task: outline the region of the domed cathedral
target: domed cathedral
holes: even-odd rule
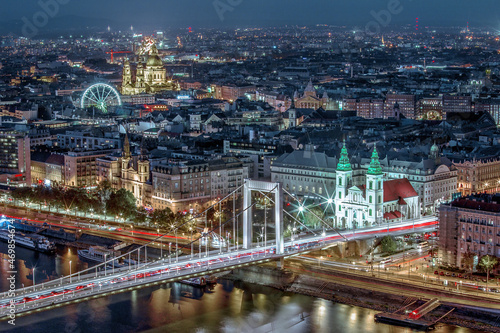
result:
[[[304,91],[305,92],[301,95],[296,91],[293,98],[297,108],[307,108],[316,110],[322,108],[326,110],[329,109],[329,98],[326,92],[321,97],[317,94],[312,82],[312,80],[310,80]]]
[[[162,91],[179,91],[180,89],[178,82],[168,77],[163,62],[160,57],[156,45],[153,45],[150,50],[147,59],[140,59],[136,66],[135,77],[134,81],[134,74],[128,59],[125,62],[123,68],[121,93],[124,95],[135,95],[143,93],[154,93]]]

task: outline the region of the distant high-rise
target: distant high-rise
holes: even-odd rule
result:
[[[461,112],[468,113],[472,112],[472,100],[471,96],[456,96],[444,95],[443,98],[443,117],[445,120],[448,114],[454,112]]]
[[[369,119],[379,118],[383,118],[384,114],[384,100],[380,99],[362,98],[357,103],[356,112],[357,116]]]
[[[13,182],[18,183],[22,183],[26,182],[29,184],[31,180],[30,171],[30,159],[31,155],[30,150],[30,140],[28,136],[22,133],[9,129],[0,129],[0,140],[2,149],[0,149],[0,182],[5,183],[9,183]]]
[[[395,105],[398,104],[399,106],[400,114],[409,119],[415,119],[416,111],[415,113],[416,107],[416,100],[415,95],[393,94],[388,94],[385,101],[384,118],[394,117],[394,113]]]
[[[427,97],[421,99],[417,102],[416,115],[418,119],[437,120],[442,119],[443,107],[442,97],[435,97],[431,98]]]

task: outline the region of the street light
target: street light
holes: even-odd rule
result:
[[[160,237],[160,258],[162,258],[162,237]],[[158,227],[157,232],[159,235],[159,229]]]
[[[191,232],[190,240],[191,244],[191,260],[193,257],[193,239],[192,241],[193,235],[193,231],[191,226],[189,229]]]
[[[35,269],[37,268],[33,267],[33,286],[34,288],[36,284],[35,279]]]
[[[176,263],[178,263],[178,246],[177,233],[177,229],[175,229],[175,233],[176,247]]]
[[[69,261],[69,265],[70,275],[70,284],[71,282],[71,275],[72,275],[71,271],[71,267],[72,261]]]

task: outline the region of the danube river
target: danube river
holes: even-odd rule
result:
[[[278,332],[296,333],[309,332],[385,332],[411,332],[411,330],[373,322],[376,311],[352,306],[333,303],[325,300],[299,295],[280,292],[271,288],[242,283],[221,280],[212,290],[198,288],[177,283],[165,284],[101,298],[16,319],[15,326],[8,325],[6,321],[0,323],[0,331],[25,333],[30,332],[44,333],[51,332],[98,332],[102,333],[153,332]],[[35,266],[35,281],[37,285],[48,279],[68,274],[71,266],[71,272],[86,269],[88,264],[79,260],[75,248],[59,247],[56,254],[48,255],[17,247],[16,252],[17,277],[16,282],[18,287],[31,286],[33,282],[32,273]],[[8,265],[6,253],[7,247],[5,243],[0,243],[1,258],[0,287],[2,292],[7,290]],[[452,332],[469,333],[473,330],[444,325],[440,325],[434,332]]]

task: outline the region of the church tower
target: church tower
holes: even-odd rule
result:
[[[136,78],[136,82],[135,87],[137,91],[136,93],[142,93],[146,91],[144,75],[144,64],[141,62],[140,61],[137,65]]]
[[[129,159],[131,157],[130,144],[128,136],[128,133],[126,133],[124,141],[123,150],[123,157]]]
[[[441,164],[440,150],[438,145],[435,142],[431,147],[429,157],[429,159],[433,160],[436,164],[436,166]]]
[[[289,122],[288,126],[289,128],[293,128],[297,126],[297,112],[295,108],[295,103],[293,97],[292,99],[291,106],[289,110],[288,111]]]
[[[129,163],[131,159],[130,142],[129,143],[128,133],[126,133],[124,141],[123,148],[121,163],[121,169],[122,179],[126,178],[125,175],[126,170],[128,169]]]
[[[130,63],[127,59],[123,65],[123,72],[122,83],[122,87],[124,87],[127,85],[133,84],[132,83],[132,71],[130,68]]]
[[[346,218],[344,219],[342,218],[347,216],[347,212],[343,206],[342,207],[342,202],[346,199],[348,192],[349,187],[351,186],[352,180],[352,167],[350,163],[345,143],[345,139],[341,151],[339,161],[337,166],[336,175],[336,183],[335,204],[336,208],[335,208],[337,219],[337,225],[344,227],[348,227],[345,222],[349,223]],[[345,223],[341,223],[343,219]]]
[[[384,197],[383,180],[383,174],[379,159],[378,153],[375,145],[374,148],[371,159],[371,162],[366,175],[366,201],[368,205],[368,209],[367,220],[372,223],[376,222],[378,218],[382,218],[383,214],[383,201]]]

